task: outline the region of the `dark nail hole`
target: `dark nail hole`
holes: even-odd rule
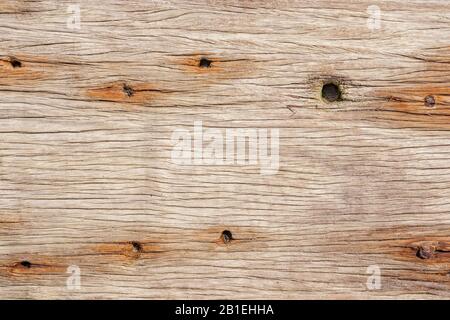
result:
[[[333,102],[341,100],[342,93],[338,85],[334,83],[327,83],[323,85],[322,90],[322,98],[329,102]]]
[[[430,107],[430,108],[434,107],[436,102],[434,96],[430,95],[429,95],[425,97],[424,102],[424,103],[426,107]]]
[[[124,84],[123,87],[123,92],[129,97],[131,97],[134,93],[134,92],[133,88],[132,88],[126,84]]]
[[[423,259],[428,259],[432,258],[434,253],[434,249],[430,247],[419,247],[416,254],[417,257]]]
[[[232,233],[228,230],[224,230],[222,233],[222,238],[224,243],[228,243],[232,241],[233,239]]]
[[[131,242],[131,243],[133,247],[133,251],[138,252],[142,252],[143,250],[141,243],[134,241]]]
[[[10,59],[10,63],[13,68],[18,68],[22,67],[22,63],[18,60],[15,58],[11,57]]]
[[[199,67],[204,68],[209,68],[211,67],[212,61],[206,58],[201,58],[199,62]]]
[[[32,265],[31,262],[24,260],[26,261],[22,261],[21,260],[20,265],[26,268],[31,268]]]

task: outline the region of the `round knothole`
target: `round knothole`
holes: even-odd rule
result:
[[[212,61],[208,59],[203,57],[203,58],[200,59],[199,63],[199,67],[204,68],[210,68],[212,63]]]
[[[22,63],[18,60],[15,58],[11,58],[10,61],[11,66],[14,68],[20,68],[22,67]]]
[[[333,83],[327,83],[323,85],[321,94],[323,99],[328,102],[335,102],[341,100],[342,96],[342,94],[341,90],[337,84]]]
[[[141,252],[143,251],[142,244],[136,241],[132,241],[131,244],[133,248],[133,251],[136,252]]]
[[[224,243],[228,243],[232,241],[233,240],[233,236],[231,232],[232,231],[226,230],[225,229],[222,233],[222,238]]]
[[[21,266],[27,268],[31,268],[32,265],[31,262],[24,260],[26,261],[21,261],[20,264]]]

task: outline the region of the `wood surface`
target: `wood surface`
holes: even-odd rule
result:
[[[450,2],[446,0],[339,1],[311,0],[160,0],[1,1],[0,6],[0,298],[7,299],[307,299],[450,298]],[[172,134],[177,128],[192,130],[195,121],[202,121],[204,128],[279,128],[279,171],[273,175],[260,175],[260,165],[177,165],[171,160]],[[320,97],[323,84],[336,83],[342,91],[342,101],[326,102]],[[69,291],[67,267],[77,265],[81,272],[81,288]],[[367,285],[369,265],[381,270],[381,289],[370,290]],[[77,3],[81,9],[80,29],[68,28],[69,6]],[[381,28],[368,28],[369,5],[381,8]],[[210,67],[199,66],[201,58],[210,59]],[[221,235],[227,229],[233,237]]]

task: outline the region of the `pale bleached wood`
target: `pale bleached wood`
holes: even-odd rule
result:
[[[0,1],[0,298],[159,298],[287,299],[310,298],[450,298],[450,4],[447,0],[395,1],[227,1],[145,1],[81,0],[81,30],[69,30],[66,26],[68,1],[15,1]],[[192,129],[194,121],[203,121],[204,127],[229,128],[280,128],[280,169],[277,175],[260,176],[258,166],[179,166],[171,163],[171,133],[177,128]],[[329,79],[341,82],[344,101],[327,104],[320,99],[321,84]],[[81,267],[82,290],[70,291],[66,287],[68,265]],[[382,289],[367,290],[367,266],[378,265],[382,273]],[[369,5],[381,7],[383,28],[371,31],[366,25]],[[223,230],[231,230],[235,239],[225,244],[220,238]],[[212,68],[198,68],[200,57],[212,59]],[[433,109],[424,105],[425,96],[434,95],[437,104]],[[135,91],[129,97],[123,89],[124,83]],[[13,68],[11,56],[22,64]],[[30,261],[31,267],[21,266],[20,261]],[[132,241],[140,242],[141,248],[133,248]]]

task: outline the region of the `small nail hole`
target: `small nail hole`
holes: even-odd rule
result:
[[[133,88],[129,86],[126,84],[124,84],[123,87],[123,92],[129,97],[131,97],[134,93],[134,92]]]
[[[18,60],[15,58],[11,57],[10,59],[10,63],[13,68],[20,68],[22,67],[22,63]]]
[[[201,58],[199,62],[199,67],[204,68],[209,68],[211,67],[212,61],[206,58]]]
[[[141,243],[134,241],[131,242],[133,249],[133,251],[136,252],[142,252],[143,250]]]
[[[436,104],[435,97],[431,95],[429,95],[425,97],[424,102],[425,106],[431,108],[433,108],[435,105]]]
[[[31,262],[24,260],[26,261],[22,261],[21,260],[20,265],[26,268],[31,268],[32,265]]]
[[[333,83],[327,83],[323,85],[322,90],[322,98],[327,101],[329,102],[333,102],[341,100],[341,96],[342,96],[341,90],[337,84]]]
[[[228,243],[232,241],[233,239],[232,233],[228,230],[224,230],[222,233],[222,239],[224,243]]]

